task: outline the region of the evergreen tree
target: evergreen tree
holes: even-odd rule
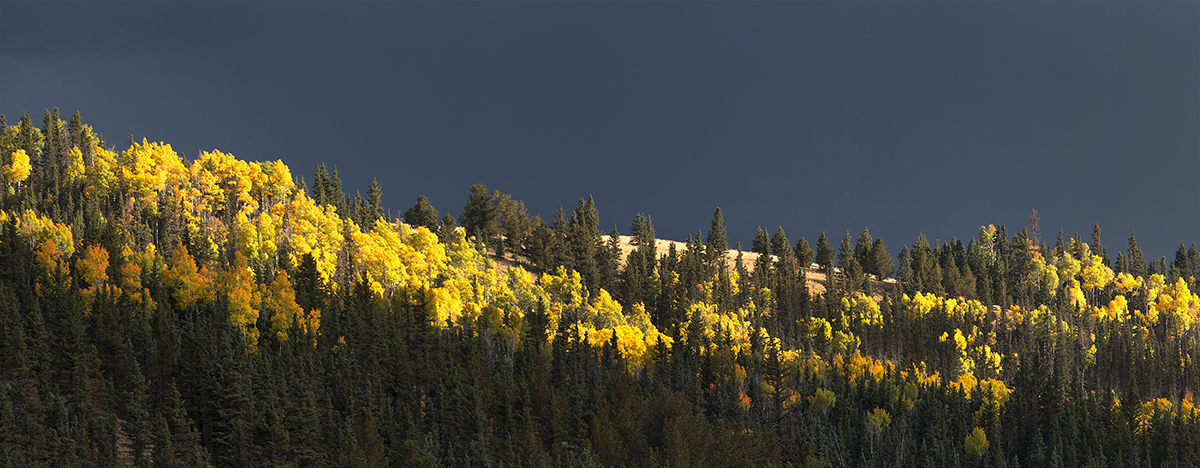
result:
[[[1147,276],[1148,268],[1147,262],[1142,252],[1140,245],[1132,231],[1128,241],[1129,248],[1125,257],[1129,273],[1135,276]]]
[[[405,222],[413,226],[424,226],[432,231],[436,232],[438,228],[439,212],[429,203],[428,198],[422,195],[417,197],[416,204],[405,212],[403,216]]]
[[[706,240],[705,253],[705,261],[710,275],[718,273],[724,273],[726,269],[726,258],[729,247],[721,209],[718,207],[714,213],[710,230]]]
[[[317,169],[314,178],[312,189],[310,196],[318,206],[330,204],[333,204],[331,180],[325,165],[321,164]]]
[[[847,230],[839,247],[837,254],[837,266],[843,270],[846,268],[849,259],[854,257],[854,251],[851,245],[851,238],[848,230]]]
[[[870,250],[871,264],[871,269],[870,273],[875,275],[877,279],[881,281],[893,272],[895,268],[892,258],[881,238],[875,238]]]
[[[551,271],[561,264],[561,237],[556,233],[539,217],[535,217],[532,223],[532,228],[525,246],[524,254],[532,267],[544,272]]]
[[[1194,242],[1193,242],[1189,248],[1188,253],[1188,262],[1190,270],[1190,276],[1189,281],[1195,289],[1196,286],[1196,282],[1200,277],[1200,251],[1198,251]]]
[[[912,267],[912,260],[907,246],[903,246],[898,257],[897,279],[906,294],[913,296],[917,292],[922,290],[920,277]]]
[[[633,235],[632,243],[635,247],[628,257],[624,269],[621,274],[622,290],[621,297],[627,307],[637,303],[644,303],[649,309],[655,300],[661,287],[661,282],[657,267],[657,254],[655,233],[651,218],[639,212],[635,217],[631,227],[631,231]]]
[[[446,214],[442,219],[441,225],[439,231],[439,238],[442,243],[447,243],[454,239],[454,234],[458,228],[455,218],[451,214]]]
[[[1110,265],[1110,261],[1107,254],[1106,250],[1101,242],[1101,230],[1097,222],[1094,226],[1091,238],[1093,242],[1091,248],[1092,253],[1102,258],[1105,265]]]
[[[17,126],[17,132],[15,136],[15,150],[24,150],[32,163],[42,161],[42,154],[43,142],[45,138],[41,130],[37,129],[32,123],[31,119],[26,113],[22,112],[22,116]],[[43,179],[43,173],[40,166],[35,164],[32,171],[29,176],[29,185],[35,187],[40,187]],[[3,154],[4,164],[11,164],[11,154]]]
[[[598,291],[597,286],[600,265],[598,256],[601,252],[602,245],[601,234],[598,228],[599,218],[593,199],[589,196],[586,200],[581,199],[568,224],[566,234],[567,266],[579,272],[583,277],[585,285],[592,292]]]
[[[487,187],[482,184],[476,184],[470,188],[470,195],[469,200],[457,222],[464,228],[466,237],[473,237],[490,246],[494,246],[501,232],[500,222],[497,215],[495,202],[499,195],[498,191],[489,192]]]
[[[327,198],[327,203],[336,207],[338,213],[348,213],[348,198],[343,190],[343,185],[339,177],[336,165],[329,175],[326,194]]]
[[[823,268],[828,268],[832,263],[834,259],[834,252],[827,240],[823,230],[818,240],[818,245],[815,262],[819,264]]]
[[[367,191],[369,196],[367,198],[369,211],[373,219],[371,220],[377,219],[384,216],[385,213],[382,204],[382,185],[374,178]]]
[[[797,260],[803,268],[809,268],[814,259],[815,253],[811,248],[806,239],[802,237],[796,244],[795,249],[795,253]]]
[[[771,253],[770,239],[766,231],[760,226],[757,230],[755,237],[752,244],[752,251],[762,255],[770,255]]]
[[[855,259],[859,262],[865,272],[870,273],[874,270],[872,263],[874,261],[871,250],[873,243],[873,239],[866,227],[855,241],[853,254]]]

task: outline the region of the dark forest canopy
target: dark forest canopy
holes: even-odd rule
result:
[[[0,137],[0,466],[973,466],[1197,466],[1200,461],[1200,421],[1193,399],[1200,382],[1199,252],[1182,244],[1172,258],[1147,258],[1134,237],[1104,245],[1098,225],[1089,238],[1058,236],[1051,246],[1037,228],[982,227],[973,239],[931,243],[922,236],[897,250],[868,232],[792,242],[782,230],[760,230],[750,251],[730,250],[720,208],[704,230],[677,244],[657,241],[651,217],[639,213],[623,238],[617,226],[601,231],[598,201],[587,197],[543,220],[509,195],[476,184],[457,218],[420,197],[412,207],[381,207],[382,183],[348,195],[335,170],[320,165],[308,181],[280,161],[250,162],[213,150],[186,162],[168,144],[132,140],[120,154],[78,116],[63,122],[55,109],[37,125],[25,114]]]

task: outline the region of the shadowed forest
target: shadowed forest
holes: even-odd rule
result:
[[[923,235],[896,250],[868,231],[792,241],[782,229],[758,231],[749,250],[730,246],[720,210],[680,247],[659,252],[651,216],[639,214],[628,224],[633,250],[622,249],[618,225],[602,232],[597,202],[588,196],[543,220],[507,194],[473,185],[458,216],[440,212],[421,196],[412,207],[384,208],[379,181],[349,196],[335,171],[320,165],[308,181],[281,161],[251,162],[214,150],[188,160],[164,143],[129,137],[120,150],[76,114],[65,122],[54,109],[37,125],[24,113],[16,124],[0,121],[0,467],[271,467],[493,466],[1200,467],[1200,415],[1193,398],[1200,384],[1199,251],[1182,243],[1172,257],[1145,256],[1134,234],[1106,246],[1099,225],[1088,236],[1041,233],[1035,211],[1026,227],[982,226],[972,239],[929,242]]]

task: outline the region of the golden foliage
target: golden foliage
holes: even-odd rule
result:
[[[24,149],[19,149],[11,154],[11,160],[10,164],[2,166],[2,171],[8,183],[13,184],[18,184],[24,181],[30,175],[32,168],[29,157]]]
[[[980,458],[987,450],[989,446],[986,435],[983,429],[979,427],[975,427],[971,433],[964,439],[964,447],[967,453]]]

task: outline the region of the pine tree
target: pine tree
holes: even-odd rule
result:
[[[771,254],[777,257],[782,257],[785,252],[791,252],[792,247],[791,246],[782,227],[780,225],[771,239]]]
[[[714,213],[710,231],[706,239],[705,256],[705,261],[710,275],[720,273],[724,273],[726,269],[726,258],[729,247],[721,209],[718,207]]]
[[[875,238],[870,250],[870,256],[872,259],[870,273],[876,275],[876,278],[881,281],[893,272],[895,268],[890,254],[887,249],[886,245],[881,238]]]
[[[815,253],[811,248],[806,239],[802,237],[796,244],[795,249],[795,255],[798,261],[803,268],[809,268],[813,261]]]
[[[374,178],[368,189],[368,196],[367,198],[369,211],[371,214],[370,222],[374,220],[384,216],[384,210],[382,206],[382,185]],[[436,215],[434,217],[436,220]]]
[[[871,254],[871,248],[873,243],[873,239],[868,230],[866,227],[855,241],[853,254],[855,259],[858,261],[864,272],[871,273],[874,269],[872,264],[873,258]]]
[[[352,201],[349,206],[350,213],[349,214],[350,218],[358,224],[360,229],[364,232],[370,231],[374,223],[374,215],[365,199],[361,196],[361,192],[356,191]]]
[[[818,245],[815,262],[819,264],[823,268],[828,268],[832,263],[834,259],[834,251],[828,242],[824,231],[822,231],[818,241]]]
[[[154,438],[155,442],[152,454],[153,462],[155,468],[174,468],[177,463],[175,456],[175,450],[172,437],[166,419],[162,415],[158,415],[155,422],[154,429]]]
[[[851,244],[851,239],[848,229],[845,233],[837,253],[837,266],[844,270],[848,263],[849,259],[854,257],[854,251]]]
[[[35,167],[45,178],[44,193],[58,198],[62,182],[62,177],[65,136],[62,130],[63,123],[59,118],[59,110],[55,107],[52,112],[48,111],[44,114],[42,132],[44,139],[44,144],[42,154]]]
[[[1185,245],[1181,242],[1175,254],[1175,257],[1170,266],[1170,274],[1169,283],[1173,283],[1175,279],[1180,278],[1186,278],[1190,276],[1191,270],[1188,259]]]
[[[403,218],[406,223],[412,226],[423,226],[431,230],[436,232],[438,228],[439,213],[429,202],[426,196],[422,195],[417,197],[416,204],[410,208],[403,214]]]
[[[31,162],[42,161],[42,150],[44,138],[42,131],[33,126],[31,118],[24,111],[18,124],[17,134],[15,140],[15,150],[25,150],[25,151]],[[43,176],[39,166],[35,165],[33,170],[29,177],[29,185],[35,187],[40,187],[43,179]],[[11,154],[3,154],[4,164],[11,164]]]
[[[337,208],[337,212],[343,214],[348,213],[347,206],[349,200],[343,190],[343,185],[339,177],[337,167],[335,166],[328,179],[327,198],[327,203],[331,204]]]
[[[622,288],[622,299],[627,307],[637,303],[642,303],[651,308],[661,286],[661,281],[657,269],[657,258],[656,241],[653,224],[650,218],[642,213],[637,213],[631,226],[631,231],[633,235],[632,243],[635,247],[628,257],[624,269],[621,274]]]
[[[1129,248],[1125,257],[1129,274],[1136,276],[1146,276],[1148,269],[1147,262],[1143,254],[1140,245],[1132,231],[1128,241]]]
[[[454,234],[458,228],[455,218],[451,214],[446,214],[442,219],[440,228],[439,229],[439,239],[444,245],[454,239]]]
[[[1200,251],[1198,251],[1194,242],[1193,242],[1189,248],[1188,253],[1188,261],[1190,272],[1190,276],[1189,281],[1194,289],[1196,286],[1196,281],[1200,279]]]
[[[567,267],[578,271],[583,277],[585,285],[592,292],[598,292],[597,283],[599,272],[600,251],[603,246],[601,240],[601,233],[598,228],[599,216],[593,199],[589,196],[586,200],[580,199],[579,203],[567,225],[566,242],[567,252]]]
[[[1105,265],[1111,265],[1105,248],[1101,242],[1101,230],[1097,222],[1094,226],[1091,238],[1093,242],[1090,251],[1091,249],[1092,254],[1096,255],[1102,258]]]
[[[597,254],[598,276],[596,284],[600,288],[610,291],[617,292],[618,278],[618,274],[622,257],[622,252],[620,244],[620,234],[615,224],[610,232],[607,244],[601,247]]]
[[[464,228],[466,237],[473,237],[486,244],[494,247],[501,231],[495,202],[499,195],[498,191],[489,192],[487,187],[482,184],[476,184],[470,188],[470,196],[467,204],[458,219],[458,223]]]
[[[331,204],[330,183],[330,179],[325,164],[320,164],[317,169],[314,178],[312,189],[310,196],[316,205],[320,206],[328,204]]]
[[[771,255],[770,239],[766,231],[760,226],[757,230],[755,237],[752,244],[752,251],[762,255]]]

